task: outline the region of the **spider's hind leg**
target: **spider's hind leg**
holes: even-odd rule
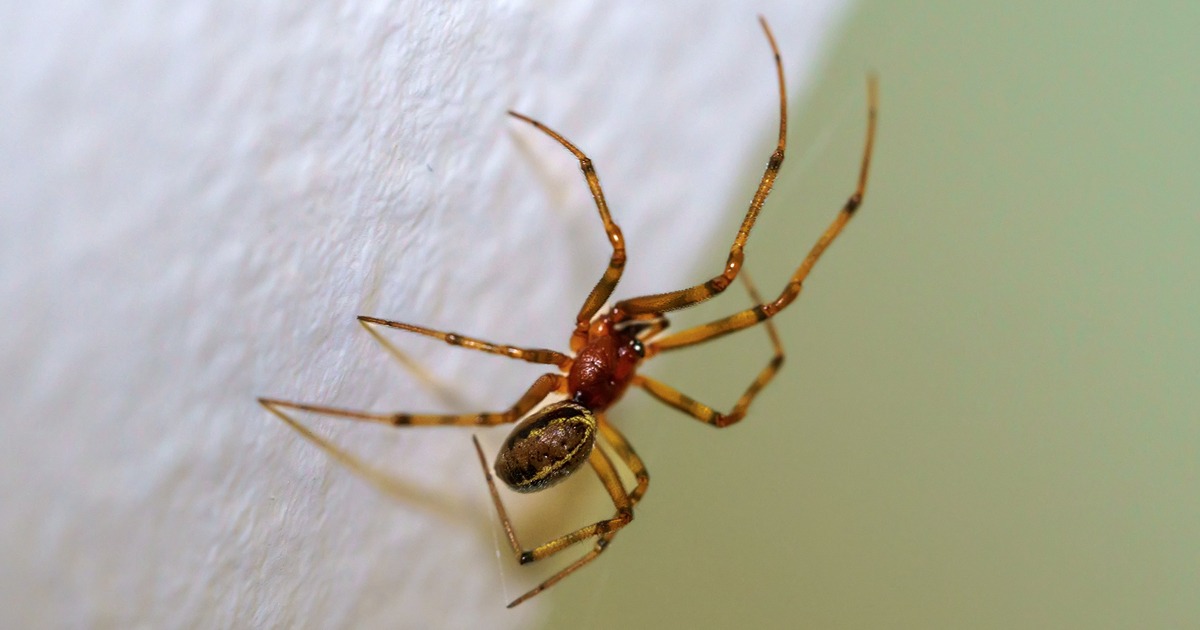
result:
[[[511,547],[519,563],[526,564],[550,557],[574,544],[593,537],[597,538],[595,546],[578,560],[556,573],[507,605],[512,608],[549,588],[594,559],[605,550],[616,533],[633,519],[633,501],[626,491],[608,455],[599,447],[593,448],[589,458],[589,462],[607,491],[616,509],[614,516],[581,528],[531,549],[524,549],[519,541],[500,496],[493,476],[477,438],[472,437],[491,496]]]
[[[598,418],[598,424],[600,433],[611,446],[616,454],[634,475],[636,482],[634,489],[628,493],[631,504],[636,505],[645,494],[649,484],[649,474],[642,460],[634,450],[626,438],[617,429],[607,422],[606,418],[601,414]]]
[[[540,376],[520,398],[508,409],[503,411],[468,414],[424,414],[368,412],[335,407],[265,398],[258,398],[259,403],[279,417],[283,409],[288,409],[353,420],[400,426],[426,426],[449,425],[467,426],[504,424],[514,422],[522,417],[553,392],[564,389],[567,380],[561,374],[548,373]]]

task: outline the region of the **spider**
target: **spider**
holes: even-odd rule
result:
[[[550,557],[581,541],[596,539],[588,552],[507,605],[510,609],[547,589],[598,557],[620,531],[632,521],[635,507],[645,494],[650,480],[647,469],[628,441],[607,419],[605,413],[632,386],[642,389],[661,402],[717,429],[740,422],[755,396],[772,380],[783,363],[784,353],[771,319],[796,299],[813,266],[854,215],[864,197],[877,120],[877,79],[868,76],[868,116],[865,145],[856,189],[808,253],[776,299],[764,302],[746,276],[742,276],[755,306],[702,325],[664,335],[669,323],[665,313],[694,306],[723,292],[738,277],[743,264],[745,244],[785,157],[787,105],[783,66],[775,38],[765,18],[758,18],[772,51],[780,95],[778,141],[730,249],[724,270],[704,283],[667,293],[628,298],[604,308],[625,270],[626,252],[621,230],[612,218],[591,160],[571,142],[541,122],[514,111],[507,112],[552,138],[577,159],[612,248],[609,265],[580,308],[570,340],[570,353],[497,344],[461,335],[373,317],[358,316],[364,327],[381,326],[429,336],[448,344],[556,368],[538,378],[508,410],[460,415],[367,412],[259,397],[264,408],[296,427],[284,409],[397,426],[483,426],[517,423],[502,445],[492,471],[476,436],[473,443],[493,502],[517,561],[522,565]],[[705,342],[764,322],[775,353],[728,413],[722,413],[657,380],[637,373],[640,365],[657,354]],[[587,465],[593,469],[614,504],[614,515],[529,549],[520,543],[499,494],[495,477],[518,494],[546,490]],[[596,444],[602,441],[633,475],[637,485],[628,490],[615,468],[612,457]],[[550,396],[564,398],[529,414]]]

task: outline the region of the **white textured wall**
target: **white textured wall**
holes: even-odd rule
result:
[[[724,255],[690,246],[711,242],[717,221],[741,210],[770,146],[776,92],[766,45],[751,10],[768,14],[783,47],[795,99],[842,2],[768,0],[749,8],[718,2],[611,3],[356,1],[58,1],[0,7],[0,393],[0,626],[464,626],[484,619],[489,627],[519,627],[537,616],[539,601],[507,612],[491,532],[493,516],[465,429],[396,432],[329,421],[313,422],[318,431],[394,474],[412,500],[393,501],[345,471],[254,404],[258,394],[376,409],[431,409],[443,404],[372,345],[353,320],[358,313],[389,317],[525,345],[564,346],[573,314],[607,259],[607,244],[573,160],[552,142],[503,114],[511,106],[548,122],[593,155],[632,256],[620,295],[669,289],[720,268]],[[409,338],[397,339],[434,373],[462,383],[476,405],[505,407],[538,369]]]

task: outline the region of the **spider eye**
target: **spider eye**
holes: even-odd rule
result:
[[[635,339],[632,344],[632,347],[635,353],[640,357],[645,357],[645,348],[643,344],[640,340]]]

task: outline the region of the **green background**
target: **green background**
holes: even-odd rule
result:
[[[852,188],[862,143],[865,72],[874,68],[882,80],[882,108],[875,163],[866,204],[818,267],[800,299],[777,320],[790,355],[780,377],[757,401],[747,421],[723,432],[703,427],[634,393],[614,417],[647,461],[654,479],[636,520],[599,561],[547,593],[552,627],[796,627],[839,628],[1196,627],[1200,622],[1200,190],[1197,168],[1200,139],[1200,3],[1007,2],[862,3],[851,17],[808,99],[794,103],[789,160],[750,245],[747,266],[765,293],[775,293]],[[725,409],[770,355],[764,333],[753,331],[663,359],[648,372]],[[744,303],[740,294],[685,320],[698,323]],[[724,236],[696,277],[723,261]],[[746,199],[760,170],[746,166]],[[740,217],[730,210],[729,235]]]

